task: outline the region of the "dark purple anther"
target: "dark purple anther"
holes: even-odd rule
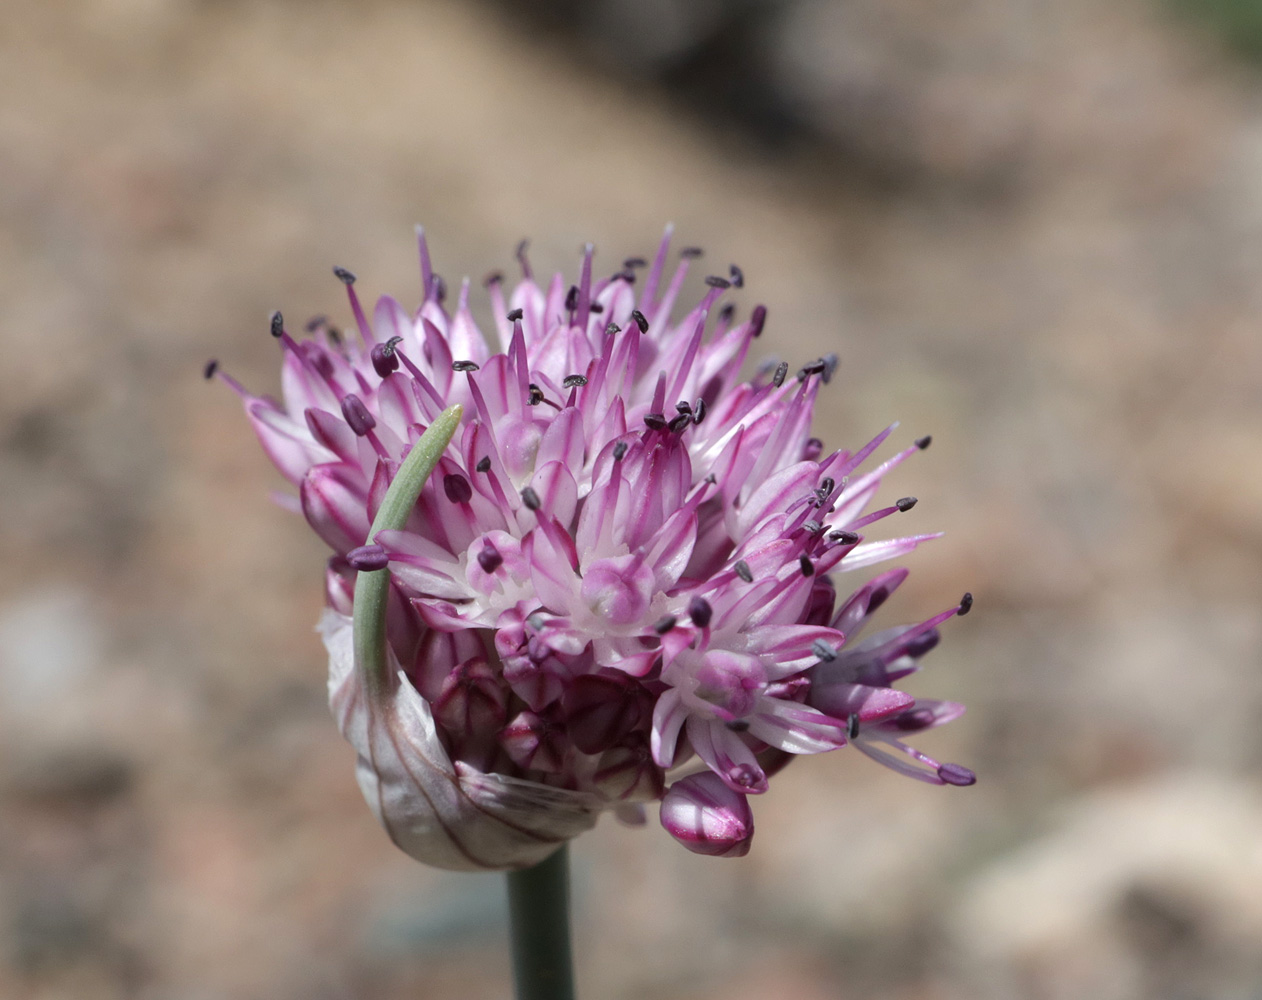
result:
[[[563,386],[569,388],[581,387],[587,384],[588,380],[585,376],[577,374],[566,375],[563,381]]]
[[[958,614],[961,616],[967,615],[973,606],[974,600],[972,593],[966,592],[960,602]]]
[[[484,277],[483,282],[484,287],[490,288],[491,286],[501,284],[504,279],[503,273],[497,270],[490,272]]]
[[[503,557],[488,541],[477,555],[477,560],[480,567],[485,573],[493,573],[503,564]]]
[[[677,412],[681,414],[692,414],[692,407],[689,402],[682,400],[676,403]]]
[[[823,358],[802,367],[797,373],[797,380],[802,381],[812,375],[821,374],[825,371],[826,365]]]
[[[693,422],[698,425],[702,423],[706,414],[707,406],[704,398],[698,398],[693,407]]]
[[[509,322],[515,322],[524,318],[524,310],[519,307],[511,310],[506,317]]]
[[[935,628],[918,635],[904,645],[901,653],[914,659],[918,659],[937,646],[941,639],[941,633]]]
[[[692,417],[690,413],[681,413],[675,417],[669,422],[668,427],[670,431],[676,433],[681,432],[692,423]]]
[[[433,295],[436,302],[440,304],[445,301],[447,294],[447,284],[441,275],[435,274],[432,277],[432,283]]]
[[[397,344],[401,342],[403,338],[395,336],[383,344],[375,344],[370,351],[370,356],[374,369],[383,380],[399,368],[399,361],[395,349]]]
[[[804,448],[802,461],[816,461],[823,452],[824,446],[822,440],[815,438],[809,438]]]
[[[735,304],[729,302],[722,307],[719,313],[719,319],[724,323],[730,323],[734,316],[736,309]]]
[[[839,362],[838,354],[831,353],[824,356],[822,360],[824,367],[821,373],[821,379],[824,384],[829,384]]]
[[[520,265],[523,272],[524,277],[528,279],[532,278],[532,271],[527,254],[529,243],[529,239],[522,239],[516,247],[514,254]]]
[[[341,267],[334,267],[333,272],[338,279],[347,285],[353,285],[357,279],[355,275],[350,271]]]
[[[621,328],[617,323],[611,322],[605,327],[605,334],[608,336],[615,335],[621,332]]]
[[[377,571],[387,568],[389,558],[384,548],[377,544],[370,544],[352,549],[346,554],[346,560],[351,567],[359,571]]]
[[[895,505],[900,512],[905,512],[913,508],[916,504],[918,502],[916,497],[905,497],[896,501]]]
[[[815,567],[808,555],[802,554],[799,560],[800,569],[804,577],[814,576]]]
[[[271,337],[279,339],[284,331],[284,322],[282,314],[278,309],[271,314],[269,322]]]
[[[568,312],[572,312],[576,309],[579,292],[578,285],[571,285],[568,290],[564,302],[564,307]]]
[[[776,367],[772,380],[773,385],[778,388],[782,386],[786,378],[789,367],[787,363],[782,361]]]
[[[667,428],[667,423],[664,414],[658,413],[645,414],[644,421],[645,425],[653,430],[661,430]]]
[[[726,289],[731,287],[731,282],[723,277],[710,275],[705,278],[705,284],[711,287],[722,289]]]
[[[751,336],[755,338],[759,337],[763,330],[766,320],[767,310],[765,306],[760,304],[755,307],[750,318]]]
[[[708,627],[712,618],[713,610],[709,602],[699,596],[694,596],[690,601],[688,607],[688,614],[694,625],[700,628]]]
[[[827,498],[833,491],[836,485],[835,480],[831,477],[824,477],[821,481],[816,493],[822,500]]]
[[[695,246],[682,247],[679,252],[681,258],[690,259],[700,258],[704,252],[702,248]]]
[[[916,708],[905,712],[893,719],[893,723],[898,730],[904,732],[914,732],[923,730],[931,726],[934,721],[933,711],[927,708]]]
[[[677,618],[672,615],[666,615],[657,621],[653,627],[654,631],[659,635],[663,635],[673,629],[677,622]]]
[[[632,318],[639,329],[641,333],[646,333],[650,323],[641,311],[637,309],[632,312]]]
[[[729,266],[729,271],[731,278],[731,285],[737,288],[742,288],[744,284],[744,278],[743,271],[737,265],[733,264]]]
[[[203,371],[203,377],[208,380],[212,379],[218,370],[218,361],[215,359],[211,359],[206,362]]]
[[[470,372],[479,370],[479,366],[476,362],[469,360],[456,360],[451,363],[452,370],[456,372]]]
[[[957,786],[970,786],[976,783],[976,775],[972,770],[959,764],[949,763],[940,766],[937,772],[939,777],[947,784]]]
[[[748,731],[750,727],[750,723],[746,720],[742,719],[735,719],[725,723],[726,728],[733,732],[740,733]]]
[[[753,577],[751,569],[744,560],[738,560],[734,565],[734,569],[737,574],[745,583],[753,583]]]
[[[529,383],[528,388],[529,394],[528,405],[535,406],[544,400],[544,392],[536,383]]]
[[[591,302],[589,305],[589,311],[593,314],[602,314],[605,310],[604,305],[598,302]]]
[[[832,662],[836,660],[836,651],[833,646],[820,637],[812,642],[812,652],[821,660],[825,662]]]
[[[449,501],[459,504],[468,503],[474,494],[472,488],[466,477],[459,473],[445,475],[443,480],[444,492]]]
[[[620,441],[615,444],[612,453],[613,461],[621,461],[627,452],[629,445],[624,441]]]
[[[828,535],[830,539],[847,545],[851,545],[855,544],[860,540],[860,536],[856,533],[844,530],[835,530]]]
[[[371,432],[376,425],[376,420],[356,394],[347,394],[341,401],[341,409],[346,422],[357,436],[364,436]]]
[[[823,526],[820,522],[813,520],[808,520],[802,525],[803,529],[812,534],[818,533],[822,530]]]
[[[475,464],[475,470],[479,473],[485,473],[491,470],[491,460],[489,456],[484,456]]]
[[[623,264],[624,268],[630,269],[642,267],[647,265],[646,259],[641,257],[631,257],[624,260]]]
[[[521,497],[526,508],[532,511],[538,511],[542,506],[540,498],[535,490],[531,487],[527,486],[521,492]]]
[[[856,739],[859,733],[860,718],[857,713],[851,713],[847,719],[847,737],[850,741]]]
[[[916,440],[914,443],[917,448],[921,450],[927,449],[930,445],[932,441],[932,435],[926,435]]]

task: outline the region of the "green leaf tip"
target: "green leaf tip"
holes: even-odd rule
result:
[[[414,508],[419,495],[459,426],[463,411],[458,403],[439,415],[407,454],[388,488],[368,534],[370,544],[381,531],[402,529]],[[353,638],[356,666],[368,692],[387,686],[386,615],[389,587],[389,569],[358,572],[355,585],[353,613]]]

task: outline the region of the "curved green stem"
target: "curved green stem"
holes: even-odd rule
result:
[[[402,528],[414,507],[421,491],[458,427],[462,416],[462,406],[456,404],[440,414],[408,453],[387,490],[367,537],[371,543],[380,531]],[[379,690],[387,683],[386,637],[386,612],[389,589],[389,570],[360,571],[356,578],[353,609],[353,640],[356,665],[367,691]]]
[[[564,846],[539,864],[507,875],[516,1000],[575,1000],[570,937],[568,847]]]

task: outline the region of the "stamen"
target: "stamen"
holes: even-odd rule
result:
[[[529,239],[522,239],[518,244],[515,251],[515,256],[521,267],[525,280],[530,280],[534,277],[532,271],[526,251],[529,245]]]
[[[668,427],[671,432],[677,433],[681,432],[692,423],[692,417],[690,413],[681,413],[669,422]]]
[[[528,405],[533,406],[537,405],[544,400],[544,392],[536,383],[529,383],[528,387],[529,393]]]
[[[579,292],[578,285],[571,285],[566,294],[564,302],[564,307],[567,312],[572,312],[576,309]]]
[[[946,784],[963,787],[972,785],[976,783],[976,774],[970,769],[962,765],[950,763],[940,765],[936,773]]]
[[[829,539],[835,541],[848,545],[856,544],[860,541],[861,536],[854,532],[843,530],[835,530],[829,533]]]
[[[803,450],[803,461],[816,461],[823,452],[824,446],[822,440],[812,437],[806,443]]]
[[[519,307],[511,310],[506,317],[509,322],[515,322],[524,318],[524,309]]]
[[[500,271],[496,270],[488,273],[483,280],[483,286],[489,288],[494,285],[502,284],[504,280],[504,274]]]
[[[376,427],[376,420],[356,394],[348,394],[341,399],[341,409],[345,420],[355,434],[362,437],[367,435]]]
[[[737,561],[734,565],[734,569],[737,574],[745,583],[753,583],[753,577],[752,572],[746,561],[742,560]]]
[[[490,471],[491,467],[491,460],[489,456],[484,456],[475,464],[475,470],[479,473],[486,473]]]
[[[927,449],[930,445],[932,441],[932,435],[926,435],[916,440],[914,443],[917,448],[921,450]]]
[[[441,304],[445,301],[447,294],[447,285],[442,276],[435,273],[432,277],[432,283],[433,297],[437,303]]]
[[[642,334],[648,331],[649,324],[648,320],[640,310],[637,309],[632,311],[632,317]]]
[[[645,425],[653,430],[661,430],[666,428],[667,424],[664,414],[658,413],[645,414],[644,421]]]
[[[905,512],[913,508],[918,501],[916,497],[905,497],[898,500],[895,505],[900,512]]]
[[[284,323],[282,313],[278,310],[274,310],[269,319],[271,337],[279,339],[284,331]]]
[[[773,385],[778,388],[782,386],[787,375],[788,369],[788,363],[781,361],[776,368],[772,380]]]
[[[490,542],[487,542],[476,557],[480,567],[484,572],[489,574],[495,572],[503,563],[503,556],[494,547]]]
[[[804,530],[812,534],[818,533],[822,530],[823,526],[820,522],[813,520],[807,520],[802,526]]]
[[[831,353],[824,356],[822,359],[824,366],[821,376],[821,380],[825,385],[830,382],[839,362],[838,354]]]
[[[767,310],[765,306],[760,304],[755,307],[750,317],[751,337],[756,338],[760,336],[763,331],[766,319]]]
[[[713,288],[726,289],[731,287],[731,282],[726,279],[719,276],[707,276],[705,279],[705,284]]]
[[[719,320],[725,324],[730,323],[735,314],[736,309],[735,304],[729,302],[722,307],[719,313]]]
[[[688,246],[680,249],[679,253],[681,258],[690,259],[695,259],[703,256],[704,252],[702,248],[695,246]]]
[[[621,461],[625,455],[629,447],[628,443],[624,441],[618,441],[614,446],[612,454],[614,461]]]
[[[665,615],[654,624],[653,629],[658,635],[663,635],[673,629],[678,621],[674,615]]]
[[[472,486],[464,475],[457,473],[444,475],[443,482],[444,491],[449,501],[458,504],[468,503],[473,495]]]
[[[835,661],[837,657],[836,650],[827,642],[823,638],[818,638],[812,642],[812,652],[821,660],[825,662],[831,662]]]
[[[402,341],[402,337],[396,336],[391,338],[383,344],[375,344],[370,351],[370,356],[374,369],[383,380],[399,368],[399,360],[394,347]]]
[[[646,259],[642,257],[629,257],[623,261],[624,268],[630,269],[642,267],[647,265]]]
[[[589,305],[589,312],[593,314],[602,314],[605,310],[604,305],[598,302],[591,302]]]
[[[354,284],[357,279],[354,273],[342,267],[334,267],[333,272],[338,279],[348,286]]]
[[[690,601],[688,607],[688,614],[693,624],[700,628],[706,628],[710,623],[713,613],[712,606],[703,598],[695,595]]]
[[[616,322],[610,322],[605,329],[605,335],[615,335],[621,332],[621,328]]]
[[[973,606],[974,600],[973,596],[970,592],[966,592],[960,602],[959,606],[958,615],[963,616],[969,613]]]
[[[737,288],[742,288],[744,284],[744,278],[743,271],[735,264],[729,265],[729,272],[731,276],[731,285]]]
[[[479,370],[480,366],[477,363],[470,360],[458,360],[451,363],[452,370],[456,372],[470,372]]]
[[[521,490],[521,497],[524,504],[530,511],[538,511],[542,505],[541,500],[535,490],[528,486]]]
[[[799,557],[799,564],[803,577],[810,577],[814,575],[815,571],[815,567],[813,561],[806,555],[804,554]]]
[[[588,379],[584,376],[579,374],[566,375],[563,381],[563,386],[569,388],[579,387],[584,386],[588,383]]]
[[[733,732],[740,733],[748,731],[750,727],[750,723],[742,719],[736,719],[725,723],[726,728]]]
[[[203,371],[203,375],[204,379],[209,380],[213,378],[217,371],[219,364],[216,359],[211,359],[206,362]]]
[[[847,737],[850,741],[856,739],[859,733],[860,718],[857,713],[851,713],[847,719]]]
[[[352,549],[346,554],[346,560],[351,567],[359,571],[377,571],[387,568],[390,559],[384,548],[378,544],[370,544]]]
[[[693,418],[694,424],[701,424],[706,414],[707,406],[704,398],[698,398],[693,407]]]

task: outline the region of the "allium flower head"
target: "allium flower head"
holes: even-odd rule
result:
[[[648,801],[662,800],[662,824],[692,851],[731,856],[746,853],[754,827],[748,802],[791,757],[853,745],[872,758],[931,784],[972,784],[973,772],[909,748],[904,738],[959,716],[962,705],[914,698],[894,687],[939,640],[938,625],[971,606],[971,597],[926,621],[856,638],[906,576],[905,569],[884,571],[837,605],[834,579],[908,553],[933,534],[866,540],[876,522],[912,509],[914,497],[877,507],[875,498],[885,473],[929,443],[926,437],[870,468],[893,426],[856,451],[828,451],[810,430],[814,401],[836,366],[836,357],[766,365],[750,380],[740,373],[767,317],[761,305],[742,320],[721,300],[744,281],[739,268],[706,280],[705,297],[676,321],[676,300],[697,251],[685,249],[668,278],[669,230],[651,264],[632,258],[609,277],[595,277],[589,245],[577,283],[535,281],[523,244],[518,252],[523,278],[508,292],[498,274],[486,279],[497,335],[488,341],[471,316],[467,280],[451,308],[418,229],[424,297],[415,313],[384,296],[368,318],[356,294],[354,276],[339,268],[359,333],[346,338],[321,319],[295,340],[277,313],[271,329],[283,347],[283,403],[251,395],[232,380],[267,454],[298,491],[301,513],[332,550],[322,631],[330,656],[330,696],[341,729],[360,754],[360,786],[396,844],[422,861],[450,868],[514,868],[534,863],[610,809],[633,821]],[[356,575],[385,574],[385,668],[376,674],[351,645]],[[402,462],[429,428],[441,452],[423,486],[386,531],[379,521]]]

